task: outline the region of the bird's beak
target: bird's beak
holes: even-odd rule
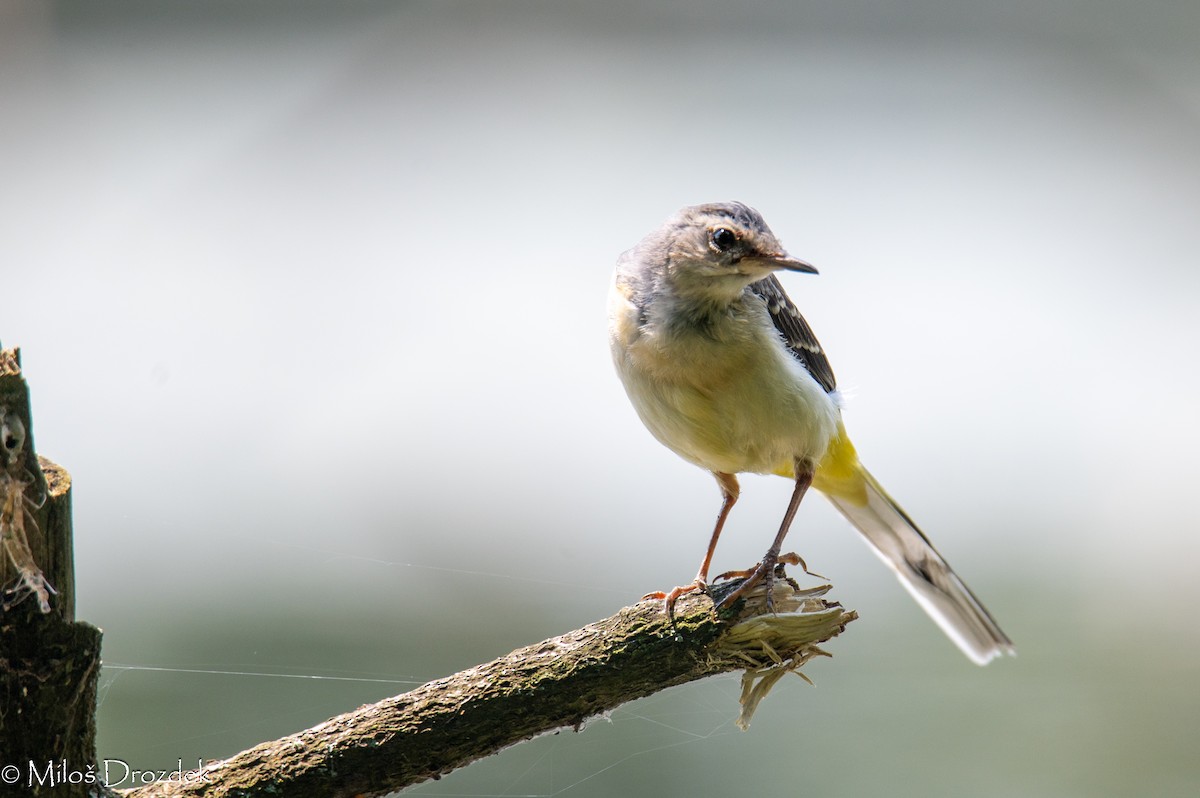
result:
[[[811,274],[818,274],[818,270],[810,264],[802,260],[791,257],[783,253],[757,258],[755,259],[764,266],[772,270],[786,270]]]

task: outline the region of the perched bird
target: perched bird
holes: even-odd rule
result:
[[[612,356],[627,393],[641,420],[658,440],[681,457],[714,474],[724,499],[695,581],[651,597],[663,598],[669,615],[681,594],[706,589],[709,568],[722,528],[739,495],[738,473],[778,474],[794,480],[794,489],[778,532],[761,562],[746,575],[745,585],[725,601],[734,600],[753,584],[772,581],[784,538],[809,486],[823,493],[858,530],[919,603],[967,656],[980,665],[1015,648],[986,610],[907,515],[862,466],[844,428],[834,375],[821,345],[773,273],[780,270],[816,274],[815,267],[788,255],[757,211],[738,202],[685,207],[618,259],[609,301],[609,331]],[[802,562],[794,555],[781,555],[784,562]]]

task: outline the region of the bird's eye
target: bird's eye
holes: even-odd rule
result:
[[[727,228],[718,228],[710,232],[710,242],[712,247],[719,252],[727,252],[735,246],[738,242],[738,237],[733,231]]]

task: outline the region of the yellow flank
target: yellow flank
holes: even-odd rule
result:
[[[825,494],[859,505],[867,505],[866,478],[855,449],[846,432],[843,422],[839,418],[836,432],[816,469],[813,480],[813,487]],[[776,470],[776,474],[793,480],[795,476],[793,466],[789,464]]]

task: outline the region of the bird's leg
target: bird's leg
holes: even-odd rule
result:
[[[813,479],[813,463],[797,459],[795,466],[795,486],[781,525],[773,542],[760,563],[747,575],[744,583],[734,591],[721,600],[719,607],[726,606],[744,596],[744,594],[760,582],[765,582],[767,607],[773,611],[773,597],[772,592],[776,566],[779,562],[782,543],[788,532],[801,502]],[[785,562],[791,562],[793,554],[784,556]],[[795,554],[795,559],[802,565],[803,561]]]
[[[721,472],[713,472],[722,492],[723,502],[705,555],[694,581],[688,585],[675,587],[669,592],[658,591],[645,595],[642,599],[663,599],[665,612],[674,626],[674,606],[678,599],[687,593],[697,591],[705,591],[707,587],[708,573],[716,546],[724,525],[732,507],[736,502],[740,494],[740,488],[735,475]]]
[[[717,480],[723,495],[723,502],[705,555],[694,583],[702,590],[707,587],[708,573],[717,543],[731,509],[740,495],[740,488],[735,475],[726,473],[714,472],[714,476]]]

